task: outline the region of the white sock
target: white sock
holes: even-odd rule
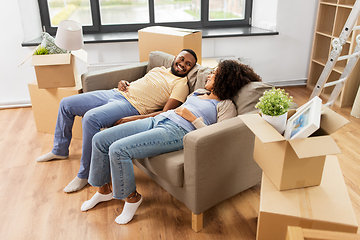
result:
[[[43,162],[51,160],[60,159],[64,159],[68,158],[68,156],[64,156],[56,155],[51,152],[48,153],[41,156],[36,159],[37,162]]]
[[[88,180],[87,179],[83,179],[79,178],[76,176],[63,190],[64,192],[69,193],[77,191],[81,189],[87,185],[88,184]]]
[[[108,201],[112,199],[113,198],[113,194],[112,192],[108,194],[102,194],[98,192],[96,192],[93,197],[89,200],[84,202],[81,207],[81,211],[86,211],[92,208],[97,204],[101,202]]]
[[[119,224],[126,224],[131,221],[136,211],[141,203],[143,199],[142,195],[141,198],[138,202],[134,203],[130,203],[126,202],[125,203],[122,213],[115,219],[115,222]]]

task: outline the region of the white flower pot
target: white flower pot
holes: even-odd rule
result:
[[[286,126],[287,116],[287,111],[285,114],[278,116],[271,116],[263,114],[262,115],[263,119],[269,123],[271,125],[281,134],[283,134],[285,130]]]

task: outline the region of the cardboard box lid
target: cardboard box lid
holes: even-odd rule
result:
[[[314,137],[299,139],[290,140],[288,141],[291,146],[297,155],[300,159],[305,158],[315,157],[328,155],[331,154],[337,154],[341,153],[341,150],[331,136],[322,136],[318,137]]]
[[[266,212],[309,219],[319,220],[332,223],[346,224],[352,226],[358,226],[356,218],[343,176],[336,156],[329,155],[326,159],[324,169],[321,185],[317,186],[283,191],[279,191],[265,174],[263,174],[260,203],[260,212]]]
[[[174,35],[185,36],[193,33],[200,32],[202,31],[200,30],[189,29],[179,28],[170,27],[160,26],[151,26],[139,30],[139,32],[148,32],[161,34]]]
[[[259,114],[244,114],[246,115],[241,115],[239,116],[243,121],[255,135],[259,138],[261,142],[266,143],[285,140],[285,138],[274,128],[264,120],[263,119]]]
[[[58,54],[38,55],[33,55],[36,49],[31,54],[27,55],[23,61],[18,67],[25,63],[28,59],[32,57],[32,62],[30,63],[34,66],[45,65],[50,65],[69,64],[70,62],[70,56],[73,55],[78,58],[87,64],[88,54],[85,50],[82,49],[78,50],[69,52],[71,53],[62,54]],[[53,62],[51,63],[48,64],[47,61]],[[70,55],[67,58],[66,55]],[[46,56],[46,58],[42,57]],[[43,62],[43,64],[39,63]],[[33,59],[36,58],[36,60]]]
[[[321,131],[329,135],[333,133],[345,125],[349,123],[349,120],[348,120],[330,109],[327,107],[323,105],[322,106],[322,112],[320,124]]]

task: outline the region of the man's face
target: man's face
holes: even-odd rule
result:
[[[171,72],[175,75],[181,77],[185,77],[191,69],[195,66],[196,62],[196,61],[193,55],[186,51],[181,51],[176,57],[172,64],[171,68]]]

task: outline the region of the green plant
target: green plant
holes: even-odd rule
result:
[[[36,50],[35,49],[34,55],[45,55],[49,54],[49,51],[44,47],[39,46]]]
[[[260,109],[261,113],[266,115],[273,116],[279,116],[286,113],[289,109],[290,106],[293,101],[293,97],[286,93],[284,89],[275,89],[275,87],[274,87],[270,90],[265,91],[263,95],[259,100],[259,101],[255,106],[255,108]]]

